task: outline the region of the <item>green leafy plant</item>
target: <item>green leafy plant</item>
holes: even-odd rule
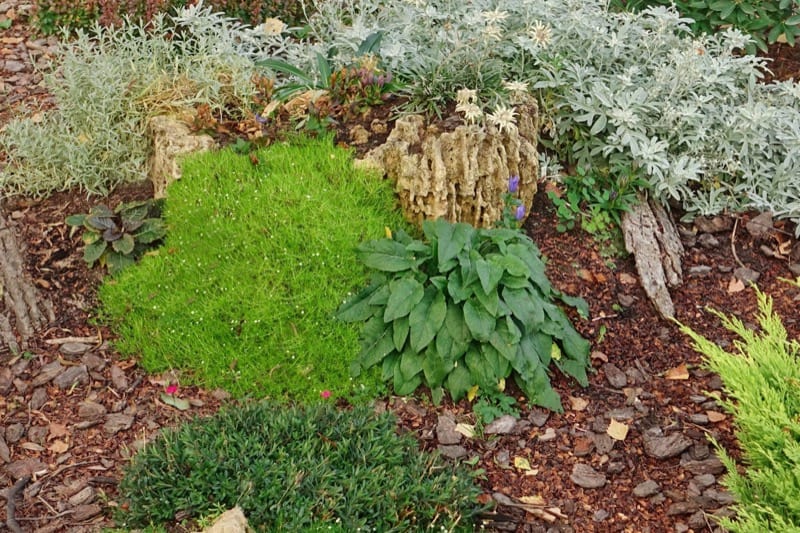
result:
[[[66,223],[72,227],[71,236],[80,228],[84,229],[82,238],[85,245],[84,260],[92,267],[96,261],[102,266],[106,266],[111,274],[115,274],[136,261],[148,249],[158,244],[166,234],[166,226],[161,217],[161,201],[146,200],[119,204],[113,211],[103,204],[92,207],[88,214],[77,214],[67,217]]]
[[[800,464],[800,343],[789,339],[779,316],[774,312],[771,298],[757,290],[760,332],[737,319],[712,310],[726,328],[740,337],[734,344],[736,353],[731,353],[685,326],[681,330],[692,338],[694,348],[704,356],[706,367],[721,376],[725,398],[720,400],[725,410],[733,416],[737,439],[742,451],[742,470],[718,443],[717,450],[728,472],[722,483],[735,495],[736,519],[724,519],[720,522],[727,531],[746,533],[800,531],[800,485],[797,480]]]
[[[519,411],[516,400],[511,396],[503,394],[493,394],[482,396],[475,401],[472,406],[473,412],[476,416],[480,425],[483,426],[489,424],[496,419],[504,415],[508,415],[519,416]]]
[[[4,19],[0,19],[0,30],[4,30],[9,29],[12,25],[12,20],[10,19],[2,18]]]
[[[589,314],[584,300],[566,296],[551,286],[537,247],[525,234],[511,229],[476,229],[465,223],[451,223],[441,219],[422,223],[427,242],[415,239],[399,230],[389,238],[362,243],[356,250],[361,262],[376,272],[370,284],[340,307],[337,316],[346,322],[365,322],[361,332],[361,352],[351,369],[352,375],[380,364],[384,381],[392,380],[395,392],[401,395],[409,394],[423,384],[429,387],[434,401],[439,403],[446,389],[456,402],[476,385],[487,394],[503,390],[506,378],[510,375],[534,404],[561,411],[560,398],[550,385],[548,370],[551,363],[586,387],[587,375],[589,343],[578,334],[563,311],[554,302],[555,298],[576,306],[585,315]]]
[[[120,484],[120,496],[127,510],[118,512],[117,522],[131,528],[172,521],[178,512],[199,518],[215,511],[221,505],[227,508],[239,505],[257,531],[327,531],[330,525],[337,531],[369,530],[405,532],[434,530],[473,531],[473,516],[483,509],[475,501],[479,492],[472,475],[463,465],[445,463],[440,457],[422,452],[412,435],[397,435],[394,417],[388,413],[378,415],[370,405],[342,411],[327,403],[307,407],[260,403],[226,408],[210,418],[195,420],[172,430],[168,430],[135,455]]]

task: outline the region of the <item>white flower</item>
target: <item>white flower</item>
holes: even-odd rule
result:
[[[461,105],[477,102],[477,90],[464,88],[457,91],[456,96],[456,102]]]
[[[516,112],[512,109],[502,104],[498,104],[493,113],[487,115],[488,122],[497,127],[500,132],[507,131],[511,132],[516,130]]]
[[[460,112],[464,113],[464,118],[466,122],[470,123],[474,123],[483,116],[483,113],[479,106],[474,103],[468,102],[464,103],[459,103],[456,107],[456,112]]]
[[[508,18],[509,14],[505,11],[500,11],[498,8],[493,11],[482,11],[481,15],[488,25],[495,25],[504,21]]]
[[[550,43],[552,36],[552,30],[549,25],[544,24],[540,21],[537,20],[528,30],[529,37],[540,46],[544,48]]]
[[[488,24],[482,31],[482,33],[487,40],[500,41],[502,38],[502,30],[498,25],[494,24]]]
[[[280,19],[272,17],[274,18],[267,18],[262,25],[264,32],[269,36],[280,35],[285,29],[286,26]]]

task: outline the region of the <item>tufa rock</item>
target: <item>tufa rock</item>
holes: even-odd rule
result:
[[[570,478],[575,484],[583,488],[590,489],[603,487],[607,481],[606,477],[587,464],[578,463],[574,465]]]
[[[225,512],[217,518],[211,526],[203,530],[203,533],[247,533],[250,529],[248,522],[241,508],[237,506]]]
[[[215,140],[207,135],[192,133],[187,125],[176,117],[163,115],[152,117],[148,123],[147,132],[152,141],[152,154],[148,161],[149,176],[154,186],[154,198],[165,198],[168,185],[181,178],[181,168],[179,162],[179,157],[193,152],[212,149],[216,146]]]
[[[536,193],[539,170],[537,149],[538,137],[538,106],[531,100],[517,107],[518,121],[516,130],[500,132],[493,126],[457,125],[450,131],[439,124],[427,124],[421,115],[411,115],[400,118],[384,144],[370,151],[359,165],[383,170],[394,183],[406,218],[419,225],[423,220],[443,217],[452,222],[465,222],[477,227],[492,227],[502,216],[510,175],[521,176],[518,195],[524,206],[530,206]]]

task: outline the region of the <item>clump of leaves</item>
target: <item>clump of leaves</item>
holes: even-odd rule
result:
[[[465,223],[451,223],[441,219],[422,223],[427,242],[415,239],[400,230],[388,238],[362,243],[357,249],[358,258],[368,267],[377,271],[370,284],[340,307],[337,317],[348,322],[364,322],[360,340],[362,351],[350,369],[353,376],[380,363],[384,380],[392,380],[395,392],[401,395],[409,394],[423,384],[430,388],[434,401],[438,403],[446,390],[455,401],[480,391],[488,395],[504,391],[506,380],[510,375],[532,403],[558,411],[562,410],[560,398],[550,385],[548,370],[551,363],[585,387],[588,383],[587,375],[589,343],[578,334],[562,309],[556,305],[555,299],[576,306],[583,315],[588,315],[588,308],[582,299],[566,296],[550,285],[537,247],[527,236],[516,230],[499,228],[477,229]]]
[[[110,274],[114,274],[134,263],[148,249],[158,244],[166,233],[166,225],[161,218],[161,201],[147,200],[119,204],[113,211],[103,204],[92,207],[89,213],[70,215],[65,222],[72,227],[70,237],[80,228],[84,230],[82,238],[85,245],[84,259],[90,267],[97,263],[108,268]]]
[[[481,510],[476,501],[479,490],[473,482],[473,474],[460,465],[447,465],[436,455],[422,453],[412,435],[397,435],[394,417],[390,413],[378,414],[369,405],[342,412],[328,403],[304,407],[259,403],[241,407],[230,407],[207,419],[198,419],[163,433],[134,457],[120,484],[120,495],[125,504],[117,517],[120,524],[131,528],[172,521],[177,513],[200,518],[222,505],[227,509],[239,504],[257,531],[321,531],[332,525],[335,531],[423,531],[432,528],[454,531],[473,531],[472,517]]]

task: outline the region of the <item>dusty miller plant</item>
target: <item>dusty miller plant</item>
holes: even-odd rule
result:
[[[311,22],[313,34],[324,46],[346,55],[368,34],[383,31],[382,59],[407,87],[412,108],[443,110],[463,87],[478,90],[482,99],[507,99],[502,81],[524,81],[537,91],[550,144],[564,160],[586,167],[638,169],[657,199],[679,201],[690,215],[744,209],[770,210],[780,218],[800,219],[800,91],[792,82],[768,85],[757,83],[766,68],[766,60],[740,54],[751,38],[732,28],[712,36],[693,36],[688,21],[669,8],[655,7],[636,14],[609,12],[603,0],[476,0],[467,4],[450,0],[359,1],[343,0],[325,3]]]

